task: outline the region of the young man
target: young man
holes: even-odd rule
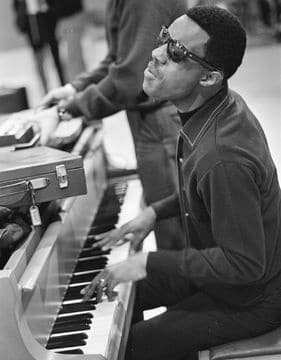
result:
[[[156,219],[168,217],[180,211],[185,225],[185,232],[191,244],[190,248],[179,251],[162,250],[148,253],[139,253],[118,264],[109,267],[103,271],[82,292],[86,300],[94,290],[103,284],[109,297],[113,295],[113,289],[119,282],[138,281],[136,309],[143,310],[163,305],[169,307],[166,312],[152,319],[135,323],[132,328],[128,352],[133,360],[143,359],[179,360],[197,358],[197,352],[215,345],[258,335],[281,325],[281,195],[276,172],[265,137],[260,125],[241,97],[227,88],[227,79],[233,75],[242,61],[246,44],[246,35],[238,20],[227,11],[216,7],[203,6],[189,9],[186,14],[175,20],[168,29],[163,27],[160,36],[160,45],[152,52],[152,59],[145,71],[144,91],[156,99],[169,99],[178,107],[182,121],[177,156],[179,176],[179,195],[153,204],[132,221],[100,240],[100,245],[112,245],[119,238],[131,233],[135,235],[134,242],[139,243],[152,228]]]
[[[107,55],[98,68],[91,72],[77,77],[72,83],[52,91],[43,99],[43,104],[61,101],[60,105],[73,115],[83,115],[90,120],[99,119],[113,114],[121,110],[126,110],[135,146],[138,170],[144,191],[146,203],[149,204],[165,197],[174,192],[177,181],[177,175],[175,157],[177,136],[180,126],[180,120],[175,107],[164,100],[154,101],[142,92],[143,73],[152,51],[156,44],[156,39],[162,24],[169,25],[173,20],[186,11],[186,0],[108,0],[103,3],[108,3],[106,13],[106,31],[108,43],[108,51]],[[180,218],[167,219],[156,225],[156,239],[158,247],[168,249],[181,249],[186,245],[182,234]]]

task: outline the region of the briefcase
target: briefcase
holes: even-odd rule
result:
[[[57,199],[81,195],[87,193],[85,174],[83,166],[83,159],[79,156],[63,151],[43,146],[17,150],[12,147],[4,147],[0,148],[0,206],[15,207],[20,207],[24,205],[35,205]]]

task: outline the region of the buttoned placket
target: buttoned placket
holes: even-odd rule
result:
[[[179,188],[180,205],[181,209],[181,215],[185,233],[187,237],[189,232],[188,229],[188,220],[189,214],[187,206],[187,197],[184,185],[183,168],[182,170],[183,164],[183,139],[181,135],[180,135],[178,139],[177,150],[177,166],[178,170]]]

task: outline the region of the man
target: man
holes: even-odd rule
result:
[[[175,107],[165,101],[155,101],[149,98],[142,92],[143,72],[156,44],[156,39],[162,24],[168,25],[177,17],[186,11],[186,0],[149,0],[145,1],[133,0],[109,0],[106,12],[106,31],[109,49],[107,55],[100,65],[98,69],[78,77],[71,83],[50,92],[43,101],[43,106],[60,101],[59,106],[63,106],[68,112],[74,115],[83,115],[90,120],[103,118],[125,109],[127,113],[129,123],[135,145],[138,170],[144,191],[146,203],[148,204],[161,199],[174,192],[177,180],[177,176],[175,158],[176,144],[180,121]],[[158,247],[179,249],[185,247],[185,241],[181,235],[181,224],[179,218],[160,221],[162,222],[156,225],[156,238]]]
[[[108,246],[129,233],[135,235],[134,241],[138,244],[151,229],[156,219],[170,216],[180,211],[184,220],[186,233],[191,244],[190,248],[178,251],[160,250],[156,252],[138,253],[125,261],[105,268],[82,292],[86,300],[102,283],[110,299],[113,295],[113,289],[118,283],[138,280],[136,310],[143,310],[163,305],[169,308],[166,312],[149,320],[135,323],[132,328],[128,350],[128,358],[145,360],[152,359],[170,360],[195,359],[198,351],[220,344],[261,334],[280,325],[281,321],[281,208],[281,196],[276,172],[264,134],[258,122],[241,97],[227,88],[227,79],[233,75],[242,61],[246,44],[246,35],[238,20],[231,13],[217,7],[202,6],[189,9],[186,14],[175,20],[168,29],[163,27],[160,37],[160,45],[152,52],[152,59],[145,71],[144,91],[152,97],[171,100],[179,109],[183,125],[180,133],[178,147],[179,197],[175,196],[153,204],[135,219],[99,241],[99,245]]]

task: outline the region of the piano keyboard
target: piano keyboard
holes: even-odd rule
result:
[[[104,298],[102,302],[97,304],[94,296],[89,302],[82,302],[80,292],[82,288],[86,286],[98,272],[106,266],[123,260],[127,258],[129,254],[129,244],[127,243],[109,250],[95,249],[91,247],[95,240],[95,235],[112,229],[122,224],[137,215],[141,201],[142,191],[139,181],[135,179],[127,182],[116,182],[109,185],[105,192],[100,206],[94,221],[90,229],[63,300],[62,305],[47,343],[46,348],[52,351],[65,354],[101,354],[107,358],[111,358],[109,352],[114,353],[113,349],[108,347],[112,336],[116,337],[116,332],[120,331],[120,323],[114,324],[115,318],[120,316],[119,312],[123,310],[124,303],[128,303],[131,290],[132,284],[121,284],[116,288],[118,295],[116,299],[110,302]],[[120,341],[121,333],[118,341]]]

